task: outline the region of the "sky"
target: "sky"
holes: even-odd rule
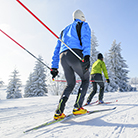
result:
[[[41,20],[57,35],[59,36],[60,32],[68,25],[73,22],[72,13],[78,9],[82,10],[88,23],[90,27],[94,31],[98,41],[99,47],[98,45],[97,50],[104,54],[109,52],[113,42],[115,39],[117,44],[121,42],[121,53],[128,66],[129,74],[128,72],[128,77],[138,77],[137,55],[138,47],[138,42],[137,38],[138,34],[138,7],[137,9],[138,1],[136,0],[85,0],[24,0],[20,0],[24,4]],[[0,0],[0,29],[4,31],[14,39],[26,49],[36,56],[41,55],[47,65],[51,68],[52,55],[57,42],[57,38],[52,34],[42,25],[30,14],[15,0]],[[8,84],[10,76],[15,68],[19,71],[21,81],[24,85],[28,79],[29,75],[33,70],[35,65],[36,59],[29,54],[3,34],[0,31],[0,80],[1,80]],[[62,68],[60,65],[60,69]]]

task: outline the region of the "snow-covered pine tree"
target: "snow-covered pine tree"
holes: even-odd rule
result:
[[[108,54],[106,54],[108,53],[104,54],[104,61],[107,69],[109,80],[110,78],[110,83],[105,83],[105,86],[104,91],[107,92],[112,92],[117,91],[118,87],[115,82],[115,77],[114,72],[112,72],[109,70],[110,66],[109,65]],[[103,77],[104,83],[106,81],[105,76],[104,78],[104,74]]]
[[[21,89],[20,91],[21,83],[21,82],[19,78],[18,79],[19,75],[18,76],[19,72],[15,69],[14,70],[12,73],[14,75],[11,75],[11,78],[9,84],[8,84],[6,92],[7,92],[7,97],[5,98],[9,99],[18,98],[22,98]]]
[[[26,84],[24,90],[24,97],[32,97],[29,95],[34,95],[32,94],[34,93],[30,94],[32,91],[31,87],[32,83],[32,80],[33,76],[32,78],[33,74],[31,72],[28,79],[26,82]]]
[[[98,44],[97,36],[96,38],[94,31],[92,29],[91,38],[91,49],[90,62],[90,71],[93,64],[97,59],[97,56],[99,52],[96,50],[96,47],[100,46]]]
[[[125,68],[128,68],[127,64],[124,62],[126,62],[121,55],[121,43],[117,44],[116,45],[116,40],[114,40],[111,48],[109,51],[109,55],[108,53],[109,56],[110,72],[113,72],[115,77],[114,80],[115,78],[115,82],[118,87],[119,91],[123,92],[124,91],[128,91],[128,87],[127,86],[129,85],[127,84],[128,82],[129,77],[128,79],[127,75],[129,71]]]
[[[2,81],[0,81],[0,86],[1,88],[4,84],[4,82]]]
[[[130,87],[129,90],[132,91],[136,91],[138,88],[138,77],[133,77],[135,78],[130,78],[129,85],[130,83]]]
[[[138,77],[135,77],[130,79],[130,84],[134,85],[138,85]]]
[[[24,93],[24,97],[33,97],[42,96],[46,96],[46,94],[48,91],[46,87],[47,87],[46,82],[46,76],[45,72],[46,72],[43,64],[38,61],[36,61],[36,64],[34,68],[34,71],[31,75],[30,73],[29,79],[26,84],[24,91],[25,95]],[[37,57],[39,58],[39,60],[43,61],[42,57],[41,56]]]

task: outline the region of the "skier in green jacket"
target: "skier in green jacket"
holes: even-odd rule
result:
[[[104,103],[103,100],[104,88],[104,84],[102,76],[102,70],[106,79],[107,83],[111,83],[110,82],[107,71],[105,64],[103,60],[103,56],[100,52],[98,55],[98,57],[97,62],[96,60],[92,66],[91,75],[91,80],[93,88],[93,90],[88,97],[87,102],[86,104],[90,104],[91,101],[95,94],[96,94],[97,90],[97,83],[100,87],[99,98],[99,104]]]

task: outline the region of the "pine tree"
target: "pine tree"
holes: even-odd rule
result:
[[[98,47],[98,41],[96,36],[95,35],[94,31],[92,29],[92,31],[91,38],[92,36],[91,41],[91,50],[90,61],[91,65],[90,63],[90,69],[92,67],[93,63],[97,60],[97,56],[99,52],[96,50],[96,47]]]
[[[112,72],[109,70],[110,66],[108,58],[108,54],[106,54],[108,53],[104,54],[104,60],[108,74],[109,80],[110,78],[110,83],[105,83],[105,86],[104,91],[107,92],[113,92],[117,91],[118,87],[115,82],[115,77],[114,72]],[[104,83],[106,81],[105,76],[104,78],[104,74],[103,77]]]
[[[119,87],[118,90],[124,92],[122,91],[126,91],[128,90],[128,86],[127,88],[128,85],[127,83],[128,81],[128,76],[127,78],[128,70],[125,68],[128,68],[127,64],[124,62],[126,62],[121,55],[121,43],[117,44],[116,45],[116,40],[114,40],[111,48],[109,51],[109,59],[110,67],[110,71],[114,73],[115,77],[114,77],[116,85]]]
[[[138,88],[138,77],[133,77],[135,78],[130,78],[130,83],[129,81],[130,85],[129,90],[132,91],[136,91]],[[132,86],[131,87],[131,85],[132,85]]]
[[[0,86],[1,88],[4,84],[4,82],[2,81],[0,81]]]
[[[14,75],[12,75],[9,83],[6,91],[7,93],[7,99],[18,98],[22,98],[21,89],[20,91],[21,83],[21,82],[19,78],[17,77],[19,76],[18,73],[19,73],[15,68],[14,71],[11,73]]]
[[[32,94],[34,93],[30,94],[32,90],[31,87],[33,81],[32,80],[33,76],[32,78],[33,74],[31,72],[27,81],[26,80],[26,85],[24,89],[25,92],[24,97],[33,97],[29,95],[34,95]]]
[[[134,85],[138,85],[138,77],[135,77],[130,79],[130,84]]]
[[[34,68],[34,72],[30,74],[29,79],[26,83],[26,85],[24,91],[25,95],[24,93],[24,97],[31,97],[42,96],[46,96],[47,91],[48,93],[46,86],[47,88],[46,81],[46,76],[45,72],[46,72],[43,64],[38,61],[36,61],[36,64]],[[40,56],[39,55],[39,60],[43,61],[42,57]]]

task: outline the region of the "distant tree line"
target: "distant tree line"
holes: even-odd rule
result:
[[[45,68],[43,64],[38,61],[37,60],[33,71],[33,72],[29,74],[28,81],[27,79],[26,84],[24,88],[24,94],[22,95],[21,91],[21,87],[22,85],[18,74],[19,72],[15,69],[12,73],[6,92],[7,92],[7,99],[13,98],[30,97],[43,96],[47,96],[48,90],[50,94],[56,95],[60,95],[62,92],[66,84],[66,82],[58,82],[52,81],[49,69]],[[118,91],[123,92],[127,92],[136,90],[127,82],[129,82],[128,73],[129,72],[128,67],[125,60],[124,59],[121,54],[121,43],[116,44],[116,40],[114,40],[111,46],[111,47],[107,53],[104,53],[104,61],[106,65],[110,81],[110,83],[109,84],[105,83],[105,92],[113,92]],[[98,43],[97,39],[94,33],[94,31],[92,31],[91,47],[90,66],[90,72],[91,70],[92,65],[97,59],[97,55],[98,53],[102,53],[101,51],[97,51]],[[81,82],[77,82],[75,87],[72,94],[76,94]],[[62,72],[60,72],[58,77],[55,78],[58,80],[65,80],[64,76]],[[131,84],[138,84],[138,78],[131,78],[130,80]],[[92,86],[90,83],[89,87],[88,92],[91,92],[92,88]],[[81,80],[77,74],[76,75],[77,80]],[[40,56],[39,55],[39,60],[43,61],[42,57]],[[104,81],[106,81],[106,80],[103,75]],[[3,84],[2,80],[0,84],[0,85]]]
[[[135,77],[130,79],[130,84],[134,84],[132,85],[138,84],[138,77]]]

